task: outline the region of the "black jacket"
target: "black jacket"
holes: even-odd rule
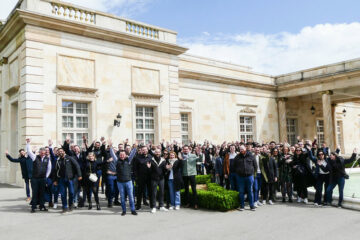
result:
[[[267,179],[268,181],[266,182],[270,183],[274,183],[275,181],[275,177],[278,178],[278,170],[276,162],[274,158],[274,157],[271,156],[270,158],[264,158],[263,161],[264,169],[266,173]]]
[[[105,145],[106,144],[103,144],[99,147],[101,148],[95,148],[94,144],[91,144],[89,148],[88,147],[86,153],[94,152],[96,160],[99,162],[103,162],[103,158],[106,158],[107,156]],[[97,168],[97,170],[103,170],[102,167],[103,169],[105,165],[104,164],[100,164]]]
[[[85,160],[87,161],[84,164],[83,177],[84,179],[88,179],[91,173],[95,173],[96,174],[98,167],[102,165],[104,163],[96,160],[94,161]]]
[[[10,155],[6,155],[7,158],[12,162],[16,163],[20,163],[22,176],[23,179],[31,179],[32,177],[33,166],[33,162],[31,158],[29,156],[25,157],[21,157],[17,159],[12,158]]]
[[[151,174],[151,179],[154,180],[160,180],[164,179],[164,178],[166,171],[166,160],[163,158],[162,157],[158,158],[155,156],[152,158],[150,170]]]
[[[135,178],[139,179],[140,178],[148,178],[150,175],[150,170],[147,166],[147,163],[152,161],[152,155],[148,154],[146,156],[142,154],[137,154],[133,161],[133,171]]]
[[[249,152],[245,152],[247,153],[244,155],[240,153],[238,154],[237,155],[234,160],[234,168],[236,173],[240,176],[245,177],[249,176],[254,175],[255,171],[257,168],[256,159],[255,161],[254,155]]]
[[[173,164],[172,168],[173,170],[173,182],[175,190],[176,191],[180,191],[180,189],[182,189],[184,185],[183,182],[182,171],[183,161],[181,160],[176,160]],[[170,162],[167,162],[167,164],[170,164]],[[170,170],[169,171],[170,173]]]
[[[117,177],[117,181],[122,182],[126,182],[131,181],[132,170],[131,165],[128,158],[126,158],[123,160],[120,159],[120,157],[117,161],[116,168]]]
[[[64,159],[59,157],[57,160],[55,170],[55,181],[63,177],[66,179],[71,180],[74,178],[74,177],[76,173],[78,177],[81,177],[82,175],[81,171],[80,166],[75,159],[69,156],[65,155]],[[64,176],[60,176],[62,171],[64,174]],[[65,169],[62,168],[65,167]]]
[[[353,153],[350,159],[345,159],[339,156],[337,156],[335,160],[328,159],[326,167],[325,167],[321,164],[320,167],[323,171],[329,171],[330,173],[330,182],[334,182],[340,177],[344,177],[347,175],[345,171],[345,164],[347,164],[352,162],[356,159],[356,155],[357,154]]]
[[[86,158],[88,153],[88,149],[87,151],[80,151],[79,158],[74,151],[70,150],[70,145],[65,141],[63,145],[63,148],[66,154],[67,155],[72,157],[77,161],[80,166],[82,172],[84,172],[84,170],[87,158],[86,160]]]

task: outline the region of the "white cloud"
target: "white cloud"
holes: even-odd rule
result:
[[[67,0],[64,2],[70,2],[77,5],[86,7],[92,9],[112,13],[120,16],[127,17],[133,17],[146,11],[147,11],[147,7],[150,2],[155,0]],[[18,0],[1,0],[0,15],[0,19],[6,19],[7,17],[15,6]]]
[[[208,57],[252,67],[254,71],[272,74],[281,74],[313,67],[317,66],[360,57],[360,23],[355,22],[347,24],[320,24],[313,26],[304,27],[299,33],[294,34],[285,32],[270,35],[254,33],[230,34],[202,34],[198,37],[179,39],[179,43],[189,47],[188,53]]]

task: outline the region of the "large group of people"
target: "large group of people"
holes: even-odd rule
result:
[[[198,209],[198,202],[195,175],[210,174],[212,181],[229,190],[237,191],[239,195],[240,211],[245,210],[245,202],[249,203],[250,210],[254,211],[260,206],[267,204],[273,205],[278,191],[282,202],[293,202],[293,193],[297,192],[297,203],[308,203],[308,187],[314,186],[316,190],[314,206],[331,205],[333,190],[338,185],[339,193],[338,207],[342,207],[344,184],[348,176],[345,170],[345,165],[356,160],[357,152],[355,148],[350,159],[345,159],[339,155],[340,148],[332,152],[324,143],[318,148],[316,137],[313,141],[298,139],[298,144],[292,145],[273,142],[261,144],[249,141],[224,142],[218,146],[206,140],[202,144],[191,141],[187,144],[178,144],[175,140],[171,143],[163,141],[159,145],[138,143],[130,144],[127,139],[115,147],[110,139],[106,141],[104,137],[88,146],[87,138],[83,137],[83,146],[75,145],[68,135],[60,147],[54,147],[50,139],[47,146],[38,149],[30,147],[30,139],[26,139],[26,149],[20,149],[18,158],[12,158],[6,150],[6,157],[12,162],[20,163],[22,175],[25,182],[27,199],[30,203],[32,214],[37,210],[46,211],[50,208],[58,208],[60,194],[62,213],[85,207],[92,209],[92,195],[95,201],[97,210],[101,210],[99,191],[104,194],[107,201],[107,207],[122,206],[122,216],[126,215],[126,202],[129,202],[131,214],[136,215],[143,205],[150,206],[150,212],[176,210],[182,207],[191,207]],[[184,195],[181,203],[180,190],[184,188]],[[189,184],[192,191],[190,197]],[[32,192],[30,195],[30,184]]]

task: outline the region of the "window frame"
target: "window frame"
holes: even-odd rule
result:
[[[286,123],[287,137],[288,143],[291,145],[295,145],[297,143],[298,129],[298,118],[290,117],[288,118],[286,118]],[[290,129],[289,120],[294,120],[295,124],[291,126],[293,126],[295,130],[294,132],[288,130]],[[293,135],[293,139],[292,137]],[[295,141],[292,141],[293,140]]]
[[[254,142],[258,141],[257,140],[257,130],[256,125],[257,127],[256,120],[257,119],[255,114],[238,114],[238,135],[240,142],[241,140],[243,135],[245,135],[245,144],[249,140],[248,136],[252,135],[251,140]],[[248,131],[242,132],[241,129],[241,118],[244,117],[244,118],[248,117],[252,119],[252,125],[251,123],[252,129],[251,135]],[[246,126],[250,124],[244,124],[245,128],[244,129],[246,130]],[[245,122],[245,119],[244,120]]]

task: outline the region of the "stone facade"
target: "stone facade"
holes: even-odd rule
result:
[[[279,76],[273,76],[252,72],[250,68],[186,54],[187,49],[176,44],[177,32],[54,0],[24,0],[19,2],[4,24],[0,26],[0,42],[1,154],[7,149],[15,156],[19,148],[24,147],[25,138],[31,138],[33,146],[45,146],[49,138],[55,140],[58,145],[63,139],[63,134],[70,133],[78,140],[78,135],[87,134],[89,139],[104,137],[112,139],[116,143],[128,137],[131,143],[140,138],[153,140],[157,143],[162,139],[180,141],[188,139],[200,142],[207,139],[214,143],[252,139],[259,142],[278,141],[289,141],[289,137],[297,135],[307,138],[323,134],[326,141],[333,147],[337,144],[343,145],[343,153],[350,153],[360,138],[360,105],[356,103],[358,98],[360,60],[355,60]],[[22,185],[19,164],[11,164],[3,156],[0,161],[0,182]],[[120,112],[122,117],[120,127],[114,126],[113,121]],[[322,133],[316,128],[317,120],[323,120]],[[296,119],[294,128],[290,128],[288,119]],[[314,115],[310,111],[311,105],[315,107]],[[66,110],[71,102],[72,110]],[[139,130],[137,125],[145,127]],[[347,111],[344,117],[343,108]],[[342,125],[337,128],[338,121]]]

